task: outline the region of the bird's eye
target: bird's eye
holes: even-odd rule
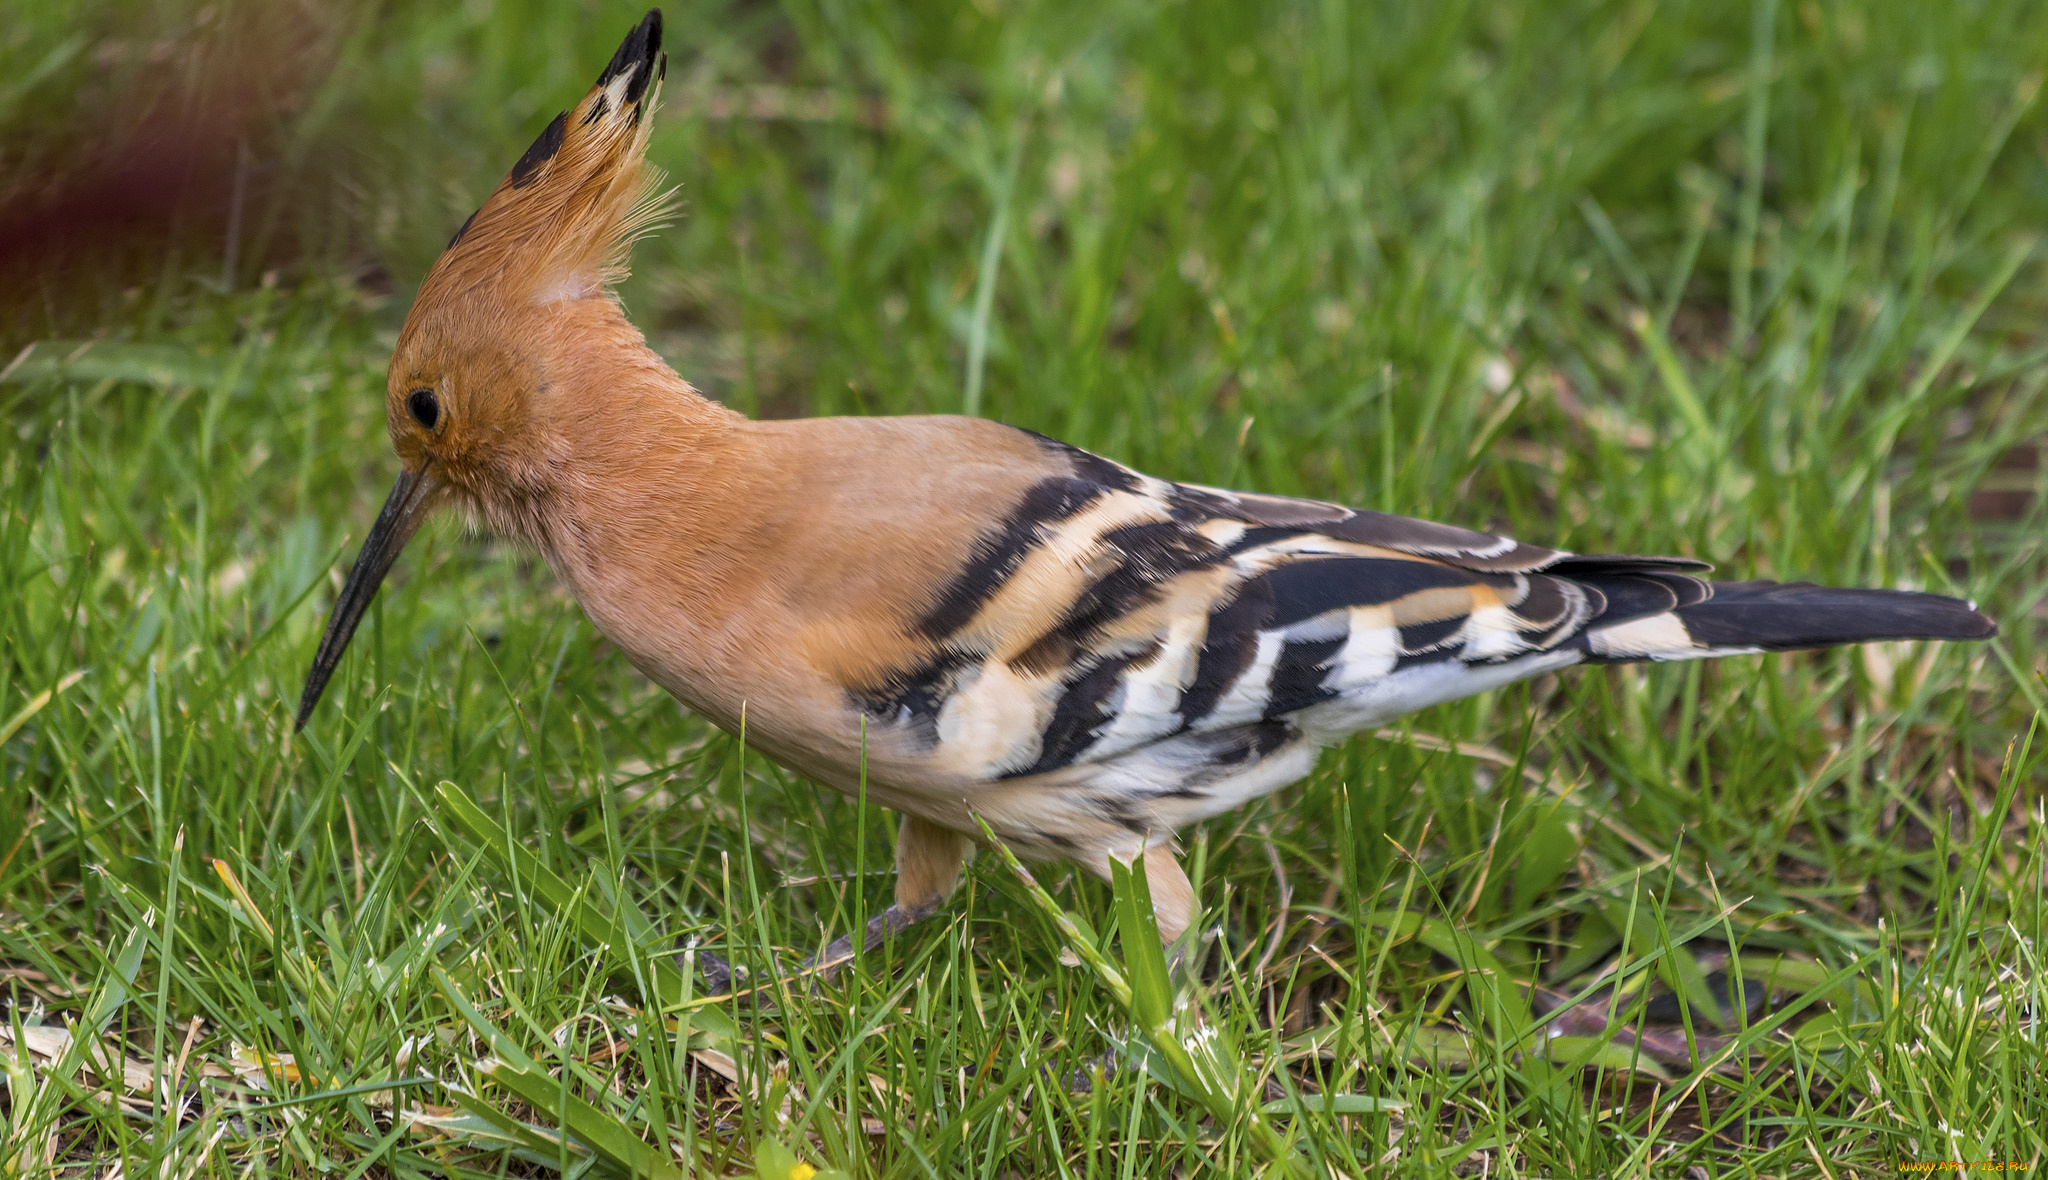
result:
[[[431,431],[436,427],[440,414],[440,408],[436,394],[431,389],[421,388],[412,391],[407,397],[406,404],[412,416],[423,427]]]

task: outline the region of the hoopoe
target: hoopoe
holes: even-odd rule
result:
[[[1322,747],[1402,714],[1574,665],[1688,659],[1895,639],[1985,639],[1996,627],[1969,602],[1928,593],[1705,579],[1706,563],[1675,557],[1581,555],[1472,530],[1325,503],[1168,482],[1033,432],[971,417],[750,420],[702,396],[650,349],[611,294],[633,242],[661,211],[643,156],[665,63],[658,9],[632,31],[580,104],[554,119],[452,241],[424,281],[389,364],[386,410],[401,471],[336,602],[297,710],[303,727],[381,580],[423,519],[447,504],[539,549],[603,635],[680,701],[802,775],[901,812],[895,902],[865,933],[868,944],[933,912],[954,888],[981,824],[1024,856],[1070,860],[1107,877],[1111,858],[1143,863],[1163,939],[1177,940],[1197,910],[1170,843],[1178,830],[1304,778]]]

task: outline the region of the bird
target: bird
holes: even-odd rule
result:
[[[800,775],[899,812],[894,902],[860,933],[868,948],[942,907],[975,846],[993,837],[1027,860],[1073,862],[1106,880],[1113,860],[1144,869],[1161,938],[1173,945],[1198,917],[1198,903],[1174,851],[1177,832],[1305,778],[1323,748],[1409,712],[1575,666],[1669,661],[1890,640],[1984,640],[1997,626],[1971,602],[1932,593],[1709,578],[1707,563],[1682,557],[1580,554],[1478,530],[1312,500],[1171,482],[1041,434],[976,417],[922,416],[752,420],[702,395],[649,347],[614,295],[634,240],[655,228],[667,207],[645,153],[666,65],[659,8],[634,27],[581,102],[554,118],[454,237],[422,283],[391,357],[384,402],[399,473],[335,602],[298,705],[296,727],[306,726],[371,599],[420,523],[447,506],[537,550],[606,640],[684,705]],[[848,933],[824,957],[850,953]]]

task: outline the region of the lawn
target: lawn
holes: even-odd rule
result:
[[[889,900],[892,817],[789,774],[680,709],[605,644],[534,555],[442,522],[409,548],[308,729],[290,719],[326,610],[396,468],[384,435],[383,368],[412,291],[442,245],[555,111],[573,105],[641,9],[622,3],[74,5],[20,0],[0,31],[0,916],[0,1170],[30,1176],[776,1175],[927,1176],[1856,1176],[1921,1164],[2048,1159],[2044,615],[2048,392],[2048,7],[2035,0],[1421,4],[1219,0],[670,6],[668,87],[650,151],[682,195],[675,223],[640,246],[622,298],[655,347],[706,393],[759,416],[970,411],[1057,436],[1156,474],[1443,519],[1583,551],[1697,555],[1726,575],[1911,587],[1974,597],[2003,627],[1998,640],[1579,671],[1423,712],[1330,752],[1309,781],[1182,836],[1210,935],[1175,995],[1130,890],[984,852],[943,914],[821,985],[785,973]],[[732,957],[746,995],[708,1000],[678,946]]]

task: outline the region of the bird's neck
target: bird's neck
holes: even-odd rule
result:
[[[648,619],[704,619],[711,613],[717,588],[731,581],[734,522],[745,519],[761,466],[746,418],[701,395],[646,344],[640,334],[614,310],[577,332],[576,347],[560,352],[548,367],[547,430],[557,449],[547,492],[531,519],[532,537],[599,627],[629,651],[645,651],[652,637],[626,634]]]

